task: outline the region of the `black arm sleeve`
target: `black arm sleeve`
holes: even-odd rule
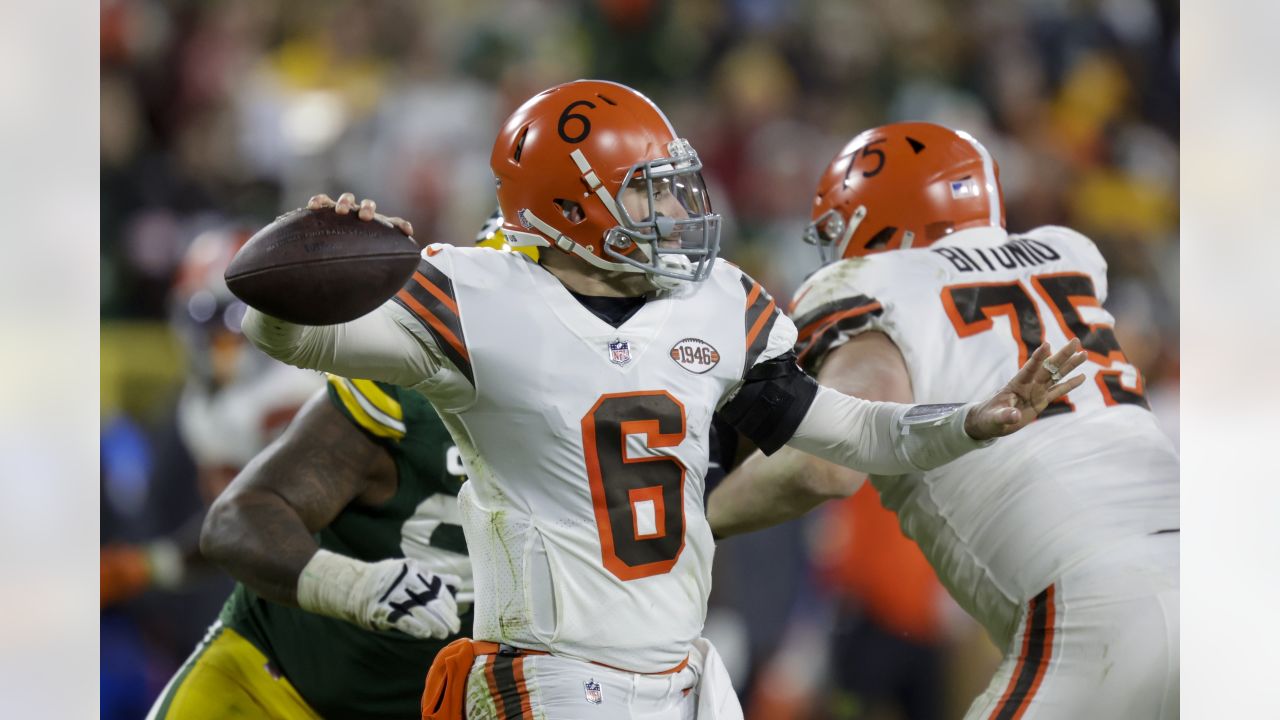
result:
[[[767,455],[777,451],[791,438],[805,416],[818,390],[818,383],[798,366],[794,352],[789,351],[781,356],[756,364],[746,374],[737,392],[720,410],[721,417],[751,440]]]

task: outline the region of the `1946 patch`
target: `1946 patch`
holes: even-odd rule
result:
[[[670,351],[670,357],[683,368],[695,374],[702,374],[708,372],[717,365],[720,359],[720,355],[716,349],[708,343],[700,339],[694,338],[685,338],[674,345]]]

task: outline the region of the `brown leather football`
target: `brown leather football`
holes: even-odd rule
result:
[[[269,315],[298,324],[327,325],[350,321],[370,312],[392,297],[410,277],[419,260],[420,249],[413,239],[377,220],[361,222],[354,211],[340,216],[331,208],[315,210],[299,209],[283,215],[251,237],[230,262],[225,275],[229,289],[245,303]]]

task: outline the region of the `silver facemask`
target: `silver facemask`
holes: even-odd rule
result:
[[[615,198],[622,223],[609,232],[605,239],[605,253],[611,260],[635,266],[654,277],[655,284],[661,287],[675,286],[672,282],[697,282],[708,278],[719,249],[721,216],[713,212],[701,171],[702,166],[695,152],[686,140],[678,139],[668,144],[669,156],[634,165]],[[647,200],[644,206],[648,213],[643,217],[633,217],[624,204],[623,197],[629,190],[642,193]],[[671,217],[654,208],[669,207],[672,199],[679,203],[686,217]]]

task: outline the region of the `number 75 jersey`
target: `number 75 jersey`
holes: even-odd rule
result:
[[[760,286],[731,265],[719,260],[708,279],[650,299],[617,329],[588,311],[547,271],[518,254],[433,245],[397,301],[401,324],[444,353],[453,369],[417,387],[432,400],[464,457],[469,479],[459,494],[459,508],[476,581],[475,638],[557,653],[637,672],[663,672],[683,662],[704,623],[714,545],[702,506],[712,414],[753,364],[792,350],[795,328]]]
[[[958,602],[986,625],[998,643],[1008,629],[1019,604],[1044,589],[1064,568],[1098,551],[1114,538],[1178,528],[1178,468],[1176,452],[1149,412],[1139,371],[1127,359],[1113,333],[1114,318],[1101,306],[1107,294],[1106,262],[1089,239],[1064,227],[1043,227],[1022,235],[1009,235],[999,228],[964,229],[927,248],[894,251],[835,262],[811,276],[798,291],[792,315],[798,330],[797,354],[803,367],[816,373],[829,352],[864,331],[883,331],[903,354],[916,403],[976,401],[994,395],[1043,341],[1057,349],[1078,336],[1089,358],[1078,371],[1087,377],[1084,384],[1047,408],[1033,425],[985,449],[916,478],[871,478],[886,507],[897,512],[905,534],[916,540]]]

